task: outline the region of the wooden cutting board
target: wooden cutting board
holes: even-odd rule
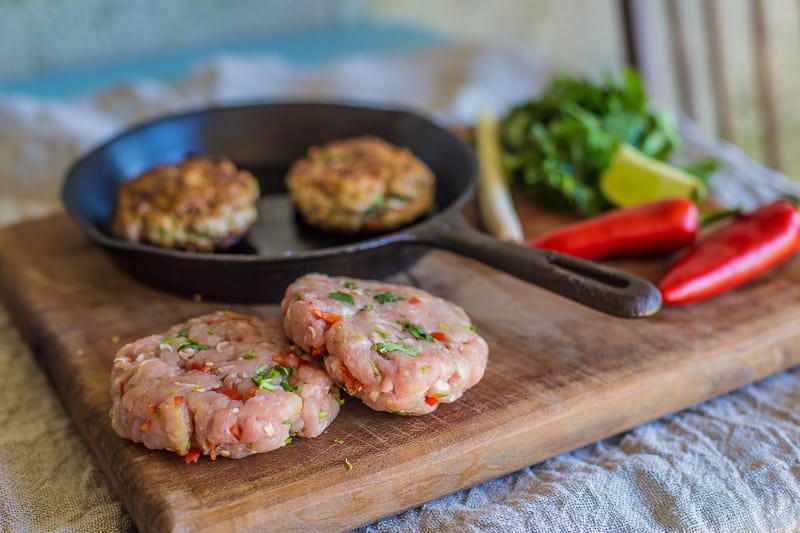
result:
[[[119,272],[100,250],[90,245],[66,216],[60,215],[0,230],[0,288],[25,337],[39,355],[73,421],[141,531],[228,531],[263,530],[275,526],[286,531],[346,529],[370,522],[602,439],[800,363],[800,260],[795,259],[742,288],[705,303],[664,310],[652,318],[630,321],[605,316],[467,259],[432,250],[413,269],[396,277],[463,305],[492,349],[485,378],[459,401],[424,417],[401,417],[369,411],[356,400],[348,400],[336,422],[319,439],[299,439],[279,450],[237,461],[202,459],[191,466],[171,453],[150,450],[117,437],[109,425],[109,372],[114,353],[122,344],[203,312],[228,306],[186,300],[144,287]],[[660,274],[664,263],[650,261],[622,265],[653,279]],[[526,214],[526,230],[531,233],[556,221]],[[238,307],[234,309],[277,316],[277,306]],[[345,458],[354,466],[350,472],[345,467]]]

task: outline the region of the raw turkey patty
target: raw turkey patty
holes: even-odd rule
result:
[[[134,242],[143,242],[163,247],[210,252],[217,248],[223,248],[235,242],[247,232],[257,218],[258,183],[253,175],[236,167],[231,161],[223,157],[204,157],[194,156],[174,164],[159,165],[124,183],[118,193],[112,221],[112,232],[115,236]]]
[[[218,312],[197,317],[171,328],[165,333],[152,335],[123,346],[116,355],[111,376],[112,426],[120,436],[142,443],[149,448],[169,450],[183,456],[192,451],[195,459],[198,451],[206,455],[238,458],[279,448],[290,442],[293,436],[314,437],[321,433],[339,413],[339,391],[319,363],[290,346],[284,335],[280,318],[264,319],[228,312]]]
[[[435,178],[428,166],[406,149],[391,144],[374,135],[334,141],[319,147],[311,147],[306,156],[293,164],[288,173],[286,180],[291,199],[306,222],[324,229],[346,232],[390,230],[411,222],[430,209],[434,198]]]
[[[348,393],[358,397],[371,408],[402,414],[422,415],[434,411],[440,403],[453,402],[482,378],[487,363],[488,347],[460,307],[416,288],[373,281],[330,277],[320,274],[310,274],[302,277],[289,286],[282,302],[285,330],[294,343],[315,356],[324,356],[325,366],[331,376],[345,387]]]

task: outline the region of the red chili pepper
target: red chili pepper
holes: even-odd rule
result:
[[[255,396],[258,390],[259,390],[258,387],[252,386],[247,389],[245,397],[245,400],[248,400]]]
[[[342,315],[336,313],[324,311],[316,309],[312,309],[311,314],[315,317],[321,319],[330,325],[334,324],[343,319]]]
[[[697,234],[699,217],[697,208],[690,200],[683,198],[674,198],[622,209],[613,210],[591,219],[563,226],[529,241],[529,246],[551,250],[577,257],[594,260],[615,256],[645,255],[669,253],[677,250],[691,243]]]
[[[213,391],[226,396],[232,400],[241,400],[242,396],[237,390],[231,388],[225,387],[218,387],[211,390]]]
[[[184,400],[184,396],[175,396],[173,399],[173,405],[176,407],[178,407],[183,404]]]
[[[142,432],[146,432],[145,433],[149,431],[152,425],[152,421],[151,419],[147,419],[146,421],[141,424],[140,428]]]
[[[427,405],[432,406],[436,405],[439,401],[436,397],[429,396],[425,396],[424,400]]]
[[[421,303],[421,301],[418,297],[414,296],[413,296],[408,299],[408,303],[416,305]]]
[[[777,201],[760,207],[719,229],[693,246],[670,267],[658,285],[665,303],[682,304],[702,300],[738,286],[789,258],[800,246],[800,214],[794,205],[786,201]]]
[[[241,429],[238,423],[234,423],[229,429],[232,435],[238,440],[240,440],[241,436]]]
[[[445,333],[439,331],[435,331],[430,333],[431,337],[432,337],[438,341],[443,343],[446,342],[447,338],[445,334]]]

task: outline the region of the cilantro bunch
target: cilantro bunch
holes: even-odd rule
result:
[[[582,216],[592,216],[613,207],[598,189],[599,177],[609,165],[620,143],[628,143],[650,158],[665,161],[679,145],[680,137],[676,125],[670,116],[650,109],[643,83],[635,71],[627,70],[619,83],[608,77],[599,84],[586,80],[562,75],[555,78],[547,89],[537,97],[513,108],[501,122],[499,135],[504,169],[511,179],[519,182],[539,205],[547,208],[576,210]],[[704,179],[716,168],[715,164],[704,162],[683,169]]]

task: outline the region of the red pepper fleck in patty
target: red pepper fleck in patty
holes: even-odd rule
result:
[[[202,364],[198,362],[194,362],[191,366],[192,369],[200,371],[206,374],[210,373],[211,369],[211,368]]]
[[[315,317],[321,319],[330,325],[334,324],[343,319],[342,315],[335,313],[315,309],[311,309],[311,314]]]
[[[432,337],[438,341],[443,343],[447,341],[447,337],[446,337],[445,333],[439,331],[435,331],[430,333],[431,337]]]
[[[195,448],[191,448],[187,454],[186,453],[185,460],[186,464],[197,463],[201,453],[199,449]]]
[[[309,354],[314,358],[318,358],[324,355],[327,348],[323,347],[311,347],[309,351]]]
[[[282,366],[287,367],[292,367],[291,362],[292,361],[291,356],[288,352],[283,352],[278,354],[273,357],[273,361]]]
[[[219,387],[211,390],[213,391],[226,396],[232,400],[241,400],[242,396],[237,390],[226,387]]]
[[[411,304],[420,304],[421,302],[421,301],[418,297],[414,296],[413,296],[407,299],[407,301]]]
[[[342,367],[341,370],[342,378],[344,382],[345,388],[349,395],[353,396],[363,389],[363,385],[346,367]]]
[[[436,405],[439,401],[436,397],[429,396],[425,396],[425,403],[429,405],[430,406],[432,406]]]

